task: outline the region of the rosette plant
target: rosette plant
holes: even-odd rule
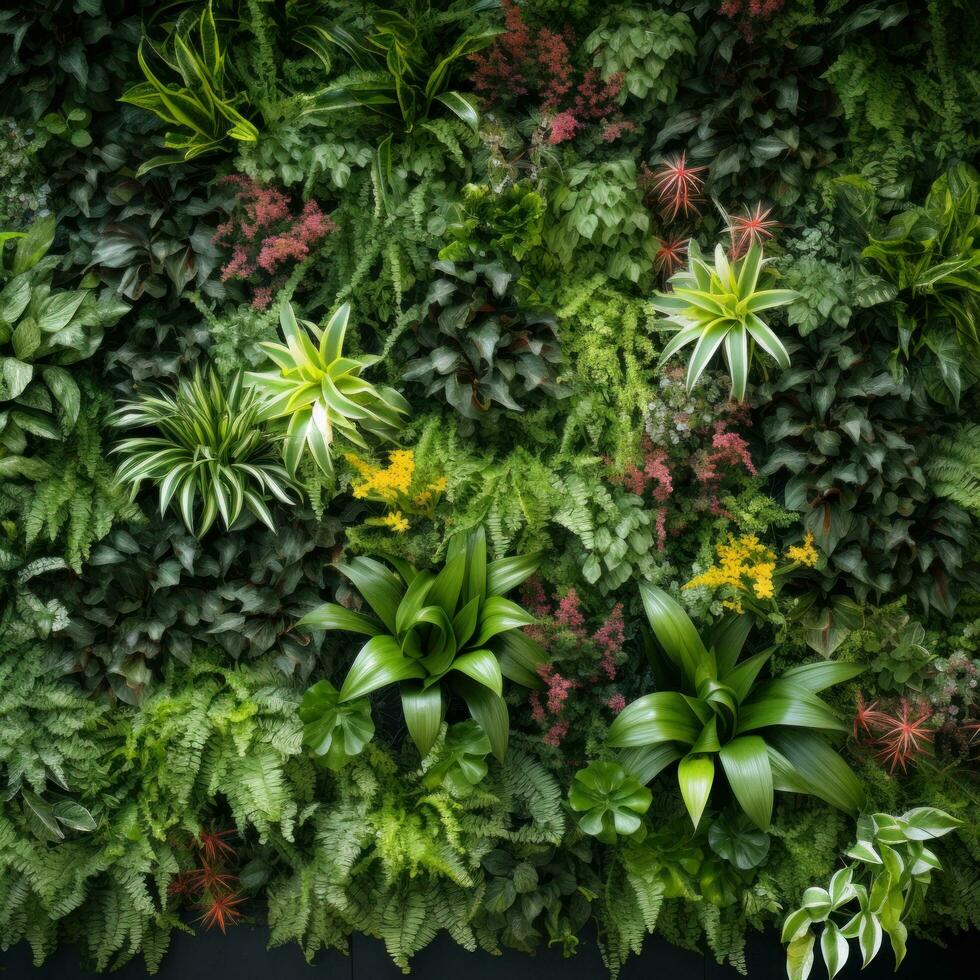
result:
[[[396,571],[371,557],[356,557],[335,567],[353,583],[375,615],[371,616],[328,602],[302,618],[299,625],[318,630],[344,630],[369,636],[353,663],[340,689],[340,702],[355,700],[390,684],[398,684],[408,732],[423,756],[432,748],[445,716],[451,693],[460,696],[489,739],[495,757],[502,759],[507,749],[509,718],[503,695],[503,677],[528,687],[543,687],[537,668],[546,661],[544,650],[520,629],[536,622],[535,618],[504,595],[534,573],[538,566],[538,555],[514,556],[487,562],[485,530],[480,527],[451,539],[444,566],[437,572],[417,569],[405,561],[392,559]]]
[[[744,401],[751,361],[757,345],[783,369],[789,368],[790,358],[782,342],[758,314],[766,310],[788,305],[799,298],[794,290],[770,289],[772,274],[767,269],[761,245],[754,244],[743,258],[731,261],[720,244],[715,247],[713,266],[705,260],[694,239],[688,243],[688,268],[676,273],[667,281],[672,288],[670,293],[657,293],[653,305],[677,331],[667,344],[661,356],[661,364],[690,343],[696,344],[688,365],[686,384],[690,392],[722,344],[731,379],[733,400]]]
[[[854,677],[864,669],[859,665],[823,661],[791,668],[773,679],[758,680],[773,650],[739,660],[750,626],[747,616],[724,619],[705,643],[682,608],[661,589],[644,582],[639,589],[658,647],[649,654],[658,691],[635,700],[616,717],[609,730],[608,745],[628,751],[620,758],[625,768],[647,782],[676,760],[680,790],[690,818],[697,827],[717,776],[718,762],[738,805],[760,830],[769,828],[774,790],[814,795],[847,812],[856,813],[864,800],[861,782],[824,738],[824,733],[844,733],[849,729],[834,710],[816,695],[821,690]]]
[[[278,462],[275,441],[264,432],[258,420],[259,404],[255,394],[243,388],[241,373],[235,376],[226,391],[213,369],[204,374],[198,369],[191,380],[181,380],[174,394],[164,392],[122,405],[108,420],[118,428],[154,428],[158,435],[140,435],[123,441],[111,451],[125,457],[117,471],[117,482],[131,485],[134,497],[144,479],[158,484],[161,516],[173,500],[190,532],[202,538],[219,514],[226,528],[230,528],[246,508],[275,532],[275,525],[266,501],[269,494],[287,505],[295,503],[290,477]],[[200,514],[195,518],[197,502],[202,503]]]
[[[579,814],[578,823],[582,830],[608,844],[615,843],[617,836],[630,836],[641,828],[641,819],[651,805],[652,797],[651,791],[618,763],[609,761],[595,761],[575,774],[569,794],[569,802],[572,810]]]
[[[375,355],[344,356],[342,350],[351,308],[346,302],[331,317],[323,330],[308,321],[297,321],[290,305],[283,302],[280,311],[280,324],[285,344],[263,342],[259,346],[275,362],[276,370],[246,373],[246,382],[257,390],[262,401],[260,419],[286,421],[283,457],[288,471],[295,476],[304,451],[308,449],[317,466],[328,475],[332,472],[331,446],[338,432],[357,447],[368,448],[361,430],[381,438],[390,438],[401,425],[401,416],[410,411],[407,401],[392,388],[375,386],[361,378],[361,373],[380,359]]]
[[[299,709],[299,716],[303,724],[303,743],[318,761],[333,771],[339,770],[363,750],[373,737],[375,729],[368,700],[341,702],[337,689],[328,680],[321,680],[309,688],[304,694]]]
[[[330,84],[315,96],[313,112],[322,113],[359,107],[376,114],[392,128],[400,125],[407,131],[431,117],[437,102],[476,130],[480,119],[474,97],[449,88],[454,70],[464,64],[469,55],[489,45],[501,30],[490,29],[474,33],[451,33],[455,27],[498,5],[496,0],[473,0],[444,9],[425,1],[407,5],[404,13],[387,8],[374,11],[369,30],[352,32],[340,23],[308,23],[297,31],[297,40],[312,50],[329,70],[332,66],[331,49],[340,49],[350,60],[356,71]]]

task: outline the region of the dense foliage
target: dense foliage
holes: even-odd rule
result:
[[[141,955],[156,969],[174,929],[267,920],[272,942],[344,949],[355,931],[381,938],[400,968],[443,929],[468,950],[577,948],[590,922],[612,977],[653,931],[744,971],[747,930],[781,927],[790,979],[806,980],[819,956],[832,976],[855,949],[867,964],[887,938],[899,964],[909,942],[980,925],[977,746],[980,741],[980,176],[977,171],[980,64],[975,9],[965,0],[621,0],[331,0],[37,1],[0,12],[0,904],[0,948],[28,941],[39,964],[64,941],[100,970]]]

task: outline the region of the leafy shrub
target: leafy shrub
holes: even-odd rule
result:
[[[669,104],[674,98],[688,60],[695,56],[695,34],[685,13],[668,14],[664,11],[624,8],[604,17],[583,43],[584,52],[593,56],[593,64],[604,77],[621,76],[623,81],[619,97],[621,105],[630,96]]]
[[[787,508],[799,513],[828,562],[821,570],[821,591],[826,595],[838,592],[843,584],[862,601],[870,597],[886,600],[904,594],[916,595],[924,610],[934,609],[949,614],[955,607],[961,582],[971,581],[969,550],[962,546],[970,532],[968,515],[960,507],[935,495],[921,465],[929,411],[914,400],[909,380],[897,379],[889,367],[890,347],[860,331],[842,333],[834,325],[809,334],[804,348],[793,351],[794,370],[761,388],[758,396],[769,402],[762,425],[770,455],[760,472],[787,475],[783,496]]]
[[[522,400],[537,393],[560,398],[565,392],[557,382],[562,356],[557,340],[555,317],[546,310],[521,307],[514,295],[519,283],[517,271],[497,263],[474,263],[471,268],[440,260],[433,267],[443,275],[433,280],[426,298],[427,316],[413,333],[411,348],[420,355],[407,362],[405,380],[426,381],[426,396],[440,394],[465,420],[497,419],[501,410],[524,411]]]
[[[28,436],[58,441],[72,430],[79,416],[82,401],[78,385],[66,367],[92,356],[102,340],[104,331],[123,315],[129,307],[113,300],[99,299],[89,283],[76,290],[56,290],[52,281],[57,258],[47,254],[54,241],[55,219],[39,218],[27,232],[7,232],[0,236],[0,337],[3,353],[0,357],[0,404],[6,406],[0,417],[0,465],[6,478],[24,473]],[[16,248],[11,252],[4,239],[16,241]]]

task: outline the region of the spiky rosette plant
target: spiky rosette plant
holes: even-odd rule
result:
[[[667,344],[661,356],[661,364],[690,343],[695,345],[687,370],[687,387],[690,392],[722,344],[731,379],[733,400],[744,401],[751,361],[758,345],[785,371],[791,360],[782,342],[758,314],[766,310],[788,305],[799,297],[795,291],[768,288],[773,278],[760,245],[754,244],[743,258],[731,261],[720,244],[716,245],[713,266],[705,260],[694,239],[689,242],[687,269],[674,274],[668,281],[672,288],[670,293],[657,293],[653,305],[677,331]]]
[[[459,694],[489,739],[494,754],[502,759],[506,751],[509,727],[508,712],[503,696],[503,677],[527,687],[543,686],[536,668],[546,661],[545,652],[520,629],[536,622],[535,617],[503,595],[531,576],[538,567],[537,555],[522,555],[487,562],[485,531],[480,527],[452,538],[441,571],[418,570],[406,562],[392,559],[396,571],[369,557],[356,557],[335,568],[353,583],[375,615],[371,616],[328,602],[306,615],[299,624],[317,630],[344,630],[369,636],[355,659],[340,689],[340,703],[355,700],[390,684],[398,683],[408,732],[423,756],[432,748],[444,719],[450,694]]]
[[[738,805],[761,830],[769,827],[775,790],[812,794],[847,812],[856,813],[864,800],[861,783],[822,734],[848,731],[848,726],[816,693],[861,673],[861,665],[823,661],[795,667],[770,680],[757,680],[773,651],[767,650],[738,662],[751,623],[747,617],[722,620],[705,644],[682,607],[660,589],[645,582],[639,586],[644,606],[659,647],[650,657],[658,690],[631,702],[613,721],[608,734],[609,747],[629,750],[621,756],[623,766],[646,782],[677,760],[679,788],[692,822],[697,826],[710,797],[719,762]]]
[[[259,345],[278,368],[267,372],[247,372],[244,380],[258,391],[262,402],[260,420],[284,420],[286,424],[283,455],[287,470],[295,476],[305,450],[309,451],[317,466],[328,475],[333,471],[331,447],[338,433],[356,446],[368,448],[362,431],[380,438],[391,438],[401,425],[401,417],[409,412],[409,404],[398,392],[388,387],[376,387],[361,377],[362,372],[380,360],[376,355],[344,356],[342,350],[351,308],[346,302],[332,316],[322,330],[309,321],[297,321],[289,303],[283,303],[280,310],[280,324],[285,344],[264,342]]]
[[[501,408],[523,412],[522,399],[538,393],[561,398],[565,393],[556,380],[563,357],[555,334],[556,320],[547,310],[521,307],[514,294],[518,279],[516,270],[494,262],[466,266],[448,261],[437,261],[433,267],[443,274],[432,283],[427,297],[428,313],[413,336],[416,355],[409,363],[404,378],[424,383],[426,395],[440,395],[466,419],[475,420],[493,417]]]
[[[111,451],[124,457],[117,471],[118,482],[131,485],[134,496],[145,479],[158,484],[161,515],[174,500],[190,533],[203,537],[219,514],[226,528],[232,527],[245,507],[272,530],[276,529],[266,501],[269,495],[286,504],[295,503],[290,477],[278,462],[275,443],[259,424],[259,401],[253,392],[243,388],[241,373],[236,376],[226,390],[213,369],[204,374],[198,369],[191,380],[181,380],[174,394],[164,392],[122,405],[109,419],[113,426],[129,429],[154,428],[159,435],[143,435],[124,440]]]

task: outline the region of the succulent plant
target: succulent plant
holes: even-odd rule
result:
[[[299,709],[299,715],[303,725],[303,744],[328,768],[335,771],[340,769],[363,750],[373,737],[375,728],[371,715],[370,702],[365,699],[347,702],[341,702],[336,688],[326,680],[321,680],[308,689],[303,696]]]
[[[246,373],[246,383],[256,388],[262,400],[259,418],[263,420],[284,420],[286,424],[283,457],[288,471],[294,475],[307,448],[317,466],[325,473],[332,473],[332,444],[337,433],[359,447],[368,448],[361,430],[381,438],[391,438],[401,424],[401,416],[409,412],[409,405],[399,393],[388,387],[377,388],[361,378],[361,373],[380,359],[373,355],[344,356],[342,350],[351,308],[346,302],[333,314],[322,331],[309,321],[297,322],[290,305],[284,302],[280,311],[280,322],[285,344],[265,342],[259,345],[275,363],[277,370]]]
[[[661,364],[688,344],[696,343],[687,370],[687,385],[689,392],[722,345],[731,377],[733,400],[744,401],[752,357],[758,344],[784,371],[790,364],[789,356],[782,342],[758,314],[772,308],[789,305],[799,298],[796,292],[768,288],[771,279],[760,245],[754,244],[743,258],[731,261],[720,244],[715,247],[713,266],[705,261],[694,239],[688,245],[688,269],[670,276],[671,293],[658,293],[653,305],[677,331],[667,344],[661,356]]]
[[[614,843],[617,837],[634,835],[641,827],[641,817],[649,809],[652,799],[651,791],[614,761],[595,761],[575,774],[569,794],[570,807],[579,814],[578,823],[582,830],[608,844]]]
[[[495,262],[461,265],[440,259],[433,266],[442,275],[433,281],[425,301],[429,311],[413,333],[412,353],[416,355],[407,365],[404,377],[424,384],[426,396],[440,395],[467,420],[495,419],[501,409],[524,411],[523,399],[536,393],[561,398],[565,393],[556,379],[563,359],[555,332],[556,318],[546,310],[520,307],[514,295],[518,282],[517,269]]]

